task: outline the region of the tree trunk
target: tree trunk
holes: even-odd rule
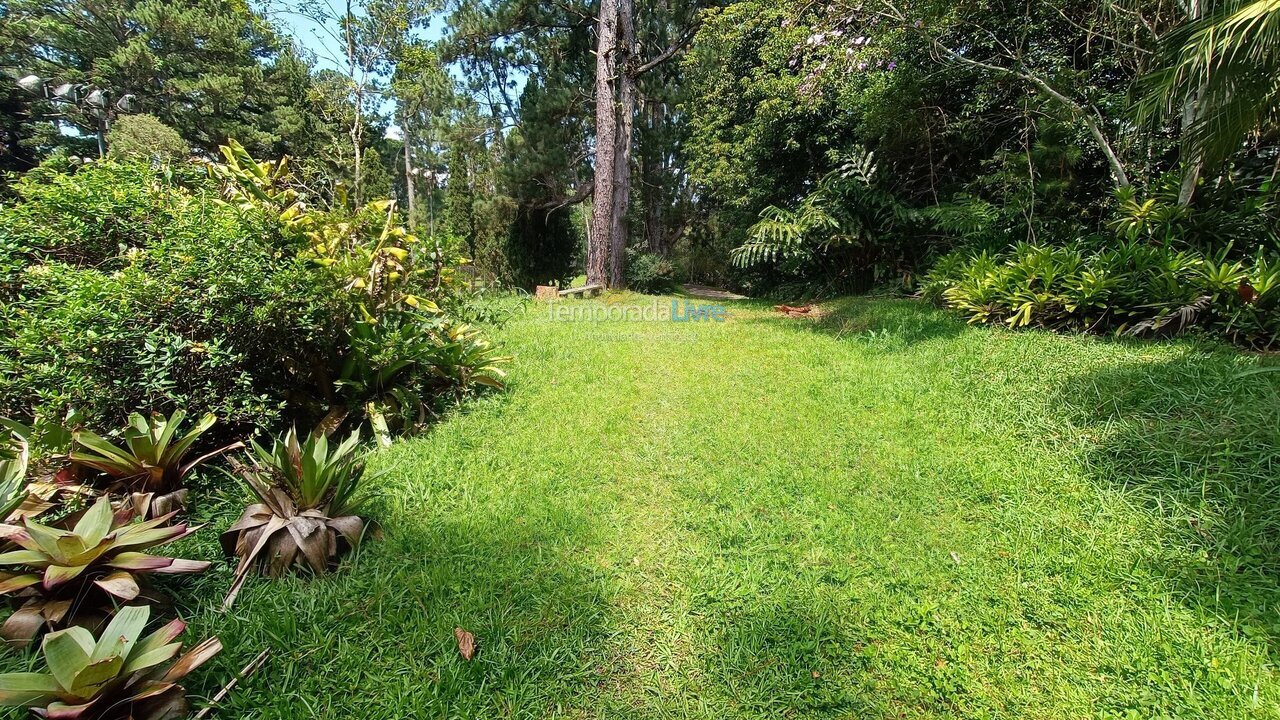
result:
[[[631,168],[630,164],[637,89],[636,79],[631,71],[635,44],[635,33],[632,0],[617,0],[619,20],[618,56],[615,61],[617,72],[617,132],[615,138],[614,178],[610,250],[610,286],[620,288],[624,285],[626,243],[628,236],[626,222],[629,206],[631,183]]]
[[[415,201],[415,190],[411,158],[408,123],[404,123],[403,131],[404,153],[404,162],[406,197],[407,227],[411,233],[415,227],[414,205]]]
[[[350,135],[353,145],[354,166],[353,185],[353,192],[352,197],[356,208],[360,208],[361,202],[362,160],[362,133],[359,127],[359,120],[351,130]]]
[[[1185,170],[1179,193],[1178,204],[1183,207],[1189,206],[1193,201],[1203,167],[1204,161],[1202,154],[1196,152],[1191,158],[1184,158]],[[1197,89],[1183,104],[1182,131],[1184,147],[1186,147],[1186,136],[1201,116],[1201,105],[1202,89]],[[1188,0],[1186,8],[1189,22],[1194,22],[1202,16],[1202,7],[1201,0]]]
[[[596,74],[596,149],[592,220],[588,241],[587,264],[587,280],[589,284],[607,285],[610,279],[609,266],[613,234],[614,186],[616,181],[618,120],[616,91],[619,7],[619,0],[601,0],[599,17]]]

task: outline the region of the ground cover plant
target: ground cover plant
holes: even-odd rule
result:
[[[1211,256],[1189,249],[1114,240],[1063,246],[1020,244],[1003,253],[959,253],[943,258],[923,280],[922,294],[964,313],[972,322],[1003,322],[1012,327],[1034,326],[1088,332],[1117,332],[1139,335],[1175,334],[1196,329],[1227,338],[1243,346],[1269,350],[1280,341],[1280,256],[1259,250],[1252,258],[1238,259],[1225,252]]]
[[[217,635],[227,647],[190,690],[207,696],[263,648],[273,648],[270,670],[246,679],[220,712],[245,718],[461,716],[646,718],[777,717],[1273,717],[1280,697],[1273,661],[1280,572],[1274,476],[1280,392],[1274,372],[1239,377],[1260,361],[1226,347],[1189,341],[1115,340],[976,326],[918,301],[851,299],[823,306],[820,320],[785,318],[764,303],[732,303],[727,323],[557,323],[536,306],[509,321],[499,337],[514,356],[507,394],[482,399],[421,437],[372,455],[370,472],[385,472],[370,510],[385,535],[344,560],[342,573],[247,584],[229,615],[217,611],[232,571],[224,566],[182,585],[194,637]],[[238,494],[202,502],[197,519],[223,528],[241,513]],[[474,633],[479,650],[469,663],[457,654],[454,628]],[[213,535],[190,537],[184,557],[216,554]]]

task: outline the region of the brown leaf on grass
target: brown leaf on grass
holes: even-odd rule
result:
[[[476,653],[477,647],[475,636],[471,633],[461,628],[455,628],[454,633],[460,655],[466,661],[472,660]]]

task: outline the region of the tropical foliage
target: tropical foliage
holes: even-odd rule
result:
[[[98,637],[84,627],[72,627],[46,635],[41,646],[46,672],[21,672],[0,674],[0,705],[32,708],[40,717],[93,720],[164,720],[186,716],[188,710],[185,689],[177,683],[223,649],[220,642],[214,637],[183,653],[179,638],[187,626],[180,620],[174,620],[147,636],[142,635],[151,612],[146,606],[122,608]]]
[[[836,2],[818,6],[741,1],[708,13],[684,65],[695,92],[687,104],[691,131],[688,165],[718,232],[732,239],[738,282],[760,291],[786,295],[827,295],[851,288],[844,280],[859,273],[879,287],[909,288],[929,265],[952,249],[999,252],[1013,245],[1074,246],[1117,229],[1122,237],[1248,264],[1259,251],[1276,254],[1276,114],[1275,29],[1280,26],[1275,2],[1031,3]],[[872,184],[896,210],[887,221],[864,222],[865,192],[851,197],[836,184],[843,158],[862,150],[873,152],[878,170]],[[854,240],[880,252],[836,254]]]
[[[243,445],[237,442],[190,459],[192,446],[217,422],[217,415],[207,414],[180,436],[179,432],[186,413],[177,409],[169,418],[155,412],[145,418],[139,413],[131,413],[129,426],[122,434],[124,449],[88,430],[77,430],[73,436],[75,446],[68,458],[73,462],[101,471],[119,484],[115,489],[127,494],[141,493],[154,495],[151,511],[155,514],[164,514],[183,507],[187,494],[182,481],[195,467],[224,452]]]
[[[117,604],[153,597],[144,594],[141,576],[151,573],[178,574],[203,572],[211,563],[151,555],[144,551],[188,537],[200,528],[181,523],[171,526],[172,514],[148,520],[136,521],[150,503],[150,497],[138,496],[114,509],[109,498],[102,497],[65,529],[42,524],[24,518],[20,525],[0,525],[0,537],[18,547],[0,554],[0,566],[6,567],[0,582],[0,593],[21,602],[19,607],[0,628],[0,635],[11,642],[26,643],[43,628],[88,623],[105,616]]]
[[[1213,256],[1132,241],[1117,244],[1053,246],[1020,244],[1006,253],[948,256],[924,280],[925,293],[964,313],[974,322],[1002,322],[1011,327],[1031,326],[1091,332],[1115,331],[1138,335],[1175,333],[1195,328],[1211,331],[1244,345],[1266,350],[1280,344],[1280,257],[1260,253],[1251,261],[1236,260],[1224,252]]]
[[[484,337],[479,329],[466,324],[443,322],[436,327],[437,346],[431,351],[430,372],[458,399],[476,390],[479,385],[502,390],[506,373],[504,367],[512,358],[503,355],[495,345]]]
[[[27,471],[30,459],[29,428],[9,420],[0,418],[0,522],[6,522],[27,500],[29,496],[27,489]]]
[[[362,484],[364,469],[357,431],[332,449],[323,433],[300,440],[295,429],[291,429],[268,450],[254,441],[249,461],[234,461],[235,472],[258,501],[248,506],[238,521],[220,536],[225,554],[238,559],[235,577],[223,607],[232,605],[252,569],[261,568],[269,577],[281,576],[296,564],[305,566],[322,575],[343,551],[358,546],[366,528],[363,520],[357,515],[365,499]]]

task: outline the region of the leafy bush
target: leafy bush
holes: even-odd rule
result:
[[[464,323],[494,327],[502,327],[521,310],[528,305],[529,295],[523,290],[509,291],[482,287],[473,291],[461,288],[442,297],[439,304],[446,316]]]
[[[377,322],[370,319],[354,322],[351,332],[350,343],[337,381],[338,397],[344,409],[360,408],[371,425],[380,444],[390,445],[392,429],[407,430],[423,424],[430,399],[430,390],[427,384],[431,360],[437,343],[429,330],[435,321],[418,313],[392,313]]]
[[[668,292],[676,286],[675,267],[670,261],[657,254],[633,248],[628,250],[625,271],[626,287],[637,292],[649,294],[660,294]]]
[[[748,241],[730,253],[735,266],[760,273],[755,285],[775,294],[824,295],[835,293],[866,290],[877,284],[909,277],[925,250],[909,240],[908,228],[918,216],[875,180],[878,170],[873,153],[857,151],[836,170],[824,176],[814,189],[792,207],[770,206],[761,211],[759,220],[749,231]]]
[[[437,380],[437,386],[443,392],[451,392],[458,401],[481,386],[503,389],[506,372],[502,367],[511,361],[510,357],[501,355],[499,350],[476,329],[468,325],[442,321],[434,329],[436,344],[432,350],[429,362],[430,371]]]
[[[1003,322],[1012,327],[1032,326],[1093,332],[1114,331],[1138,335],[1179,332],[1196,326],[1239,344],[1262,349],[1275,347],[1280,338],[1280,257],[1259,250],[1250,261],[1234,260],[1225,250],[1210,256],[1194,250],[1182,250],[1130,240],[1099,247],[1081,241],[1061,248],[1020,243],[1004,254],[953,255],[942,258],[922,282],[922,294],[966,313],[972,322]]]
[[[282,405],[308,385],[302,370],[335,357],[354,302],[337,278],[296,255],[281,237],[278,222],[259,213],[243,212],[219,202],[206,182],[187,187],[172,186],[160,169],[103,161],[70,173],[33,173],[18,184],[22,202],[0,210],[0,267],[10,270],[3,283],[4,304],[0,307],[0,408],[10,417],[61,416],[67,406],[82,409],[85,421],[100,426],[119,426],[135,411],[179,407],[200,415],[212,412],[226,419],[228,433],[253,425],[276,425]]]
[[[153,115],[144,114],[122,116],[114,122],[106,138],[110,156],[114,159],[139,159],[147,161],[158,160],[162,162],[181,159],[191,155],[191,147],[178,132],[163,123]]]
[[[473,383],[469,358],[454,358],[459,342],[431,316],[439,310],[431,298],[451,293],[450,262],[402,226],[393,201],[375,201],[353,211],[316,209],[293,180],[287,159],[259,163],[234,143],[223,149],[226,163],[209,164],[193,179],[191,163],[162,168],[106,160],[77,168],[65,163],[30,173],[19,184],[17,205],[0,209],[0,351],[0,414],[21,418],[61,417],[69,407],[82,411],[82,422],[95,427],[121,426],[132,413],[177,409],[224,418],[208,440],[236,437],[252,427],[278,428],[288,419],[312,424],[323,416],[346,415],[341,406],[369,409],[360,416],[376,423],[384,442],[391,427],[409,428],[421,423],[430,400]],[[423,355],[441,352],[444,371]],[[473,350],[478,337],[467,334],[463,355]],[[479,382],[495,374],[477,365]]]
[[[199,227],[202,217],[187,212],[165,192],[158,192],[154,185],[159,179],[155,172],[140,164],[106,162],[90,164],[73,172],[58,172],[56,162],[27,174],[12,187],[20,202],[0,211],[0,266],[6,273],[0,281],[5,291],[12,292],[23,267],[35,260],[60,260],[76,266],[94,266],[103,270],[115,269],[123,264],[122,249],[142,247],[158,235],[169,234],[185,226],[193,230]]]

